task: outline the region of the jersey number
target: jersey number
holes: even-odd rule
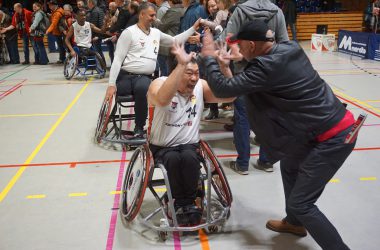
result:
[[[188,113],[188,118],[192,117],[191,116],[195,117],[197,113],[196,110],[196,105],[193,106],[195,107],[190,107],[187,111],[186,109],[186,113]]]

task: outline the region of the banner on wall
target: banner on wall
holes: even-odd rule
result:
[[[367,58],[368,48],[369,38],[371,34],[372,33],[356,32],[349,31],[343,30],[339,30],[338,37],[338,44],[337,42],[338,51],[341,52],[361,57],[363,58]]]
[[[368,49],[368,59],[370,59],[380,61],[380,35],[375,34],[371,34],[369,38]]]

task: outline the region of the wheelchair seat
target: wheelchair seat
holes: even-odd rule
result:
[[[126,95],[124,96],[116,95],[116,102],[122,103],[129,102],[134,102],[134,96],[132,95]]]

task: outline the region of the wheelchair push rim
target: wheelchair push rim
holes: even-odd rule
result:
[[[147,185],[148,185],[148,180],[151,163],[151,158],[149,149],[147,144],[145,144],[136,149],[134,153],[128,166],[123,185],[122,194],[121,206],[120,207],[121,214],[125,219],[126,221],[131,222],[135,218],[139,211],[141,207],[144,197]]]
[[[230,187],[226,178],[226,176],[222,167],[208,143],[204,141],[200,141],[200,144],[203,149],[203,151],[205,154],[204,158],[205,162],[208,158],[211,162],[209,163],[215,168],[213,169],[212,167],[212,176],[211,183],[220,201],[224,206],[229,207],[231,206],[233,198],[232,195]]]
[[[113,100],[114,99],[113,97],[108,99],[104,99],[103,103],[99,112],[97,125],[95,133],[95,141],[98,143],[100,143],[105,134],[106,134],[109,121],[112,108]]]
[[[78,64],[78,58],[77,56],[73,57],[70,55],[65,59],[64,66],[64,75],[67,80],[70,80],[74,75],[76,71]]]

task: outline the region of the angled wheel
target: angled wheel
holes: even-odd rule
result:
[[[204,141],[200,141],[200,146],[203,153],[204,160],[209,162],[210,165],[212,170],[212,176],[211,183],[220,201],[223,205],[223,206],[230,207],[233,199],[230,187],[227,180],[223,169],[221,165],[208,143]]]
[[[98,52],[97,51],[95,55],[96,59],[96,70],[99,75],[99,78],[104,78],[106,71],[106,64],[105,62]]]
[[[150,169],[153,162],[148,145],[144,144],[136,149],[132,157],[128,166],[123,185],[122,191],[122,198],[120,206],[120,214],[124,217],[126,221],[131,222],[135,218],[139,211],[143,201],[145,192],[148,182],[148,178]]]
[[[111,98],[108,100],[104,99],[103,103],[100,110],[98,117],[97,125],[95,133],[95,141],[96,143],[100,143],[101,140],[104,135],[106,134],[109,121],[110,115],[112,109],[113,99],[115,98]]]
[[[78,56],[73,57],[70,55],[65,59],[64,66],[64,75],[67,80],[70,80],[74,75],[76,71],[78,64]]]

